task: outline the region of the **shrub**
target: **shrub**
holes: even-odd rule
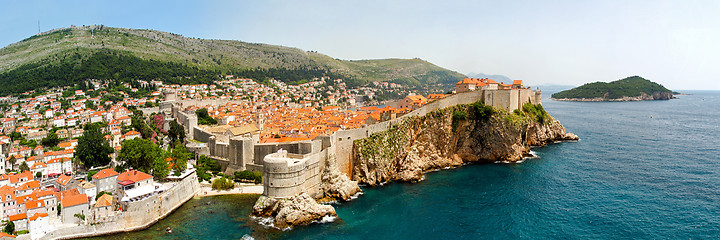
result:
[[[13,233],[15,230],[15,226],[13,222],[12,221],[8,221],[8,222],[5,226],[3,230],[3,232],[10,234],[14,234]]]
[[[460,121],[463,121],[467,119],[467,113],[464,111],[456,110],[453,112],[452,121],[452,128],[453,132],[455,132],[457,128]]]
[[[262,182],[262,172],[258,171],[255,171],[245,170],[243,171],[238,171],[234,172],[234,174],[235,180],[244,181],[251,181],[255,183],[259,183]]]
[[[212,189],[217,190],[226,190],[234,188],[234,182],[227,178],[224,177],[220,178],[213,180],[212,185]]]
[[[495,111],[493,107],[489,105],[485,105],[479,101],[478,102],[472,103],[470,106],[471,112],[472,114],[472,118],[476,120],[481,120],[485,121],[489,119],[495,112]]]
[[[527,103],[523,106],[523,112],[527,113],[529,115],[537,122],[543,124],[547,121],[546,120],[550,118],[546,111],[544,109],[541,104],[537,104]]]

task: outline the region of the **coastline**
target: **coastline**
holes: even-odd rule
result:
[[[255,195],[259,195],[263,193],[263,184],[248,184],[246,185],[242,185],[229,190],[213,190],[211,187],[203,185],[201,186],[199,191],[194,195],[195,198],[199,198],[211,196],[230,195],[242,194]]]

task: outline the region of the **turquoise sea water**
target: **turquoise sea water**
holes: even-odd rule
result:
[[[230,196],[206,198],[191,201],[175,213],[146,231],[109,236],[116,239],[160,238],[165,239],[236,239],[246,236],[262,239],[583,239],[718,239],[720,233],[720,92],[696,92],[668,101],[608,103],[557,102],[545,99],[544,107],[570,131],[579,135],[582,141],[556,144],[534,149],[540,159],[531,159],[519,164],[480,164],[428,173],[425,181],[413,184],[392,183],[376,188],[364,188],[365,194],[354,201],[335,205],[340,219],[332,223],[311,225],[284,232],[265,228],[254,223],[246,217],[256,196]],[[174,232],[170,234],[155,230],[173,226]]]

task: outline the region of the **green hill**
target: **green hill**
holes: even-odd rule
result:
[[[323,76],[344,78],[351,85],[362,85],[372,81],[390,81],[415,87],[439,84],[450,85],[463,78],[462,74],[442,68],[420,59],[391,59],[350,61],[336,59],[316,52],[281,46],[228,40],[210,40],[184,37],[180,35],[161,31],[94,26],[58,29],[34,36],[0,49],[0,82],[4,87],[0,89],[0,96],[39,88],[71,85],[85,79],[118,80],[136,79],[168,81],[172,83],[205,83],[225,74],[258,78],[274,78],[291,83]]]
[[[571,100],[589,99],[596,100],[610,100],[621,99],[627,97],[636,97],[643,98],[637,100],[669,99],[672,98],[672,92],[663,86],[638,76],[630,77],[608,83],[600,82],[589,83],[572,89],[559,92],[552,95],[552,99]]]

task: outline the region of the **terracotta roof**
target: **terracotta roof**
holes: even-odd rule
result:
[[[127,171],[122,173],[117,177],[117,181],[120,182],[127,181],[138,182],[152,177],[151,175],[135,170],[129,170]]]
[[[82,204],[87,204],[88,202],[87,195],[85,194],[77,194],[79,195],[65,196],[63,197],[62,202],[62,207],[65,208]]]
[[[19,190],[27,190],[31,189],[40,188],[41,186],[39,181],[37,181],[33,180],[23,184],[20,188]]]
[[[25,171],[25,172],[18,174],[11,175],[9,176],[11,184],[12,183],[17,183],[19,182],[20,178],[27,178],[28,182],[29,181],[34,179],[33,173],[29,171]]]
[[[114,199],[112,195],[106,194],[104,194],[98,198],[96,204],[95,203],[94,207],[102,207],[111,205]]]
[[[26,209],[30,209],[42,207],[45,207],[45,201],[41,200],[32,200],[34,201],[29,201],[25,203]]]
[[[94,179],[101,179],[105,178],[119,175],[120,174],[111,169],[102,169],[94,175],[91,177]]]
[[[29,218],[31,222],[32,221],[37,220],[37,219],[42,217],[46,217],[50,216],[46,213],[36,213],[31,217]]]
[[[8,218],[10,221],[14,221],[23,219],[27,219],[27,214],[25,213],[20,213],[22,214],[11,215],[13,216],[8,216]]]
[[[65,174],[61,175],[55,181],[61,185],[65,185],[69,183],[72,179],[72,177],[67,175],[63,175]]]
[[[17,237],[15,235],[11,235],[4,232],[0,232],[0,237],[4,237],[15,238]]]

